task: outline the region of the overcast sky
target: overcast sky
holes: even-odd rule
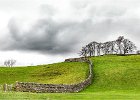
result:
[[[140,1],[138,0],[0,0],[0,65],[2,65],[4,60],[9,59],[17,59],[17,65],[45,64],[63,61],[65,58],[74,57],[78,57],[78,53],[81,47],[88,43],[92,41],[102,42],[110,40],[115,40],[118,36],[122,35],[127,38],[134,42],[139,50],[140,48]]]

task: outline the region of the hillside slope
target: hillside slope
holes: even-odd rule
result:
[[[93,84],[83,91],[84,92],[92,92],[99,91],[122,90],[129,90],[140,91],[140,55],[123,56],[111,55],[105,55],[107,56],[96,57],[92,57],[91,60],[93,61],[94,65],[93,71],[94,73]]]
[[[71,84],[78,83],[86,79],[88,75],[88,69],[89,71],[88,65],[87,63],[81,62],[70,62],[72,63],[65,62],[61,62],[63,63],[58,63],[46,65],[33,66],[27,67],[15,67],[11,68],[5,67],[0,67],[0,84],[5,84],[3,83],[12,84],[16,82],[16,81],[23,82],[33,82],[42,83],[59,84]]]
[[[107,55],[108,56],[92,57],[91,60],[92,60],[94,64],[93,73],[94,71],[93,83],[84,90],[78,93],[44,93],[40,94],[36,93],[13,92],[0,92],[0,99],[5,100],[16,100],[14,99],[20,100],[24,99],[23,100],[27,99],[32,100],[38,100],[36,99],[43,100],[47,100],[45,99],[54,100],[140,100],[140,55],[127,56],[123,56]],[[15,82],[17,78],[21,81],[29,81],[46,82],[50,83],[53,82],[62,83],[67,81],[67,83],[79,82],[79,80],[84,79],[87,73],[88,69],[88,64],[86,68],[84,63],[61,63],[59,64],[54,64],[41,66],[33,67],[28,67],[24,69],[16,68],[17,69],[11,68],[0,68],[0,83],[8,82],[10,83]],[[55,69],[60,71],[63,75],[58,75],[51,69]],[[8,77],[1,76],[3,72],[1,71],[4,70],[5,74],[8,75],[13,75]],[[14,76],[17,75],[17,74],[13,74],[9,72],[13,70],[17,73],[21,76]],[[60,81],[54,81],[55,79],[57,80],[58,79]],[[61,71],[59,70],[63,69],[63,67],[65,69]],[[42,71],[44,72],[42,75]],[[8,73],[10,74],[6,74],[6,72]],[[29,78],[26,76],[30,76]],[[49,74],[52,73],[53,71],[53,74]],[[46,77],[46,80],[42,80],[45,79]],[[28,72],[23,72],[26,71]]]

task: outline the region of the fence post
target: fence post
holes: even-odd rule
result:
[[[8,91],[12,91],[13,84],[9,85],[7,85],[8,89]]]
[[[3,87],[4,92],[8,91],[7,90],[7,84],[4,84]]]
[[[2,85],[0,85],[0,91],[2,91]]]

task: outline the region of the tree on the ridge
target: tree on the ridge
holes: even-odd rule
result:
[[[116,48],[115,47],[116,41],[110,41],[110,52],[112,55],[115,51],[116,53]]]
[[[95,54],[97,42],[93,41],[92,44],[93,51],[92,52],[93,56],[95,56]]]
[[[118,47],[119,54],[122,54],[122,41],[124,40],[124,36],[119,36],[117,40],[116,39],[116,43]]]
[[[91,56],[93,55],[93,48],[91,43],[90,42],[87,46],[88,52],[90,57]]]
[[[88,50],[87,45],[86,47],[82,47],[81,51],[80,52],[80,56],[84,56],[86,59],[88,52]]]
[[[123,45],[123,50],[124,54],[131,52],[133,52],[136,48],[135,44],[129,40],[127,39],[125,39],[122,41]]]
[[[110,48],[109,42],[105,42],[104,44],[103,42],[103,46],[102,49],[104,54],[109,54],[110,50],[109,52],[109,46]]]
[[[124,36],[119,36],[116,40],[112,41],[108,41],[103,43],[99,43],[95,41],[92,42],[87,45],[81,49],[80,54],[82,56],[86,56],[84,57],[89,56],[95,56],[96,53],[98,57],[99,55],[100,57],[101,53],[106,54],[115,54],[113,53],[120,54],[124,54],[133,52],[136,48],[135,44],[131,41],[127,39],[124,38]]]
[[[102,43],[97,43],[97,47],[96,45],[97,51],[97,56],[100,56],[101,51],[101,47]]]

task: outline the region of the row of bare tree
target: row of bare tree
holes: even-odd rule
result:
[[[116,40],[112,41],[110,41],[103,43],[99,43],[95,41],[92,42],[83,47],[82,48],[80,52],[80,56],[86,56],[84,57],[89,56],[97,56],[95,55],[100,56],[102,54],[127,54],[132,52],[137,49],[136,48],[136,47],[134,43],[128,39],[125,39],[124,36],[119,36]]]

